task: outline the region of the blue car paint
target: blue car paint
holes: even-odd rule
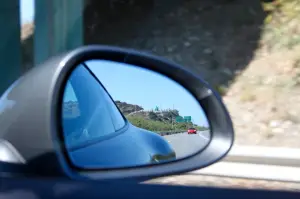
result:
[[[125,132],[118,135],[109,139],[103,140],[85,147],[74,150],[69,152],[69,155],[73,163],[77,166],[83,168],[107,168],[126,167],[144,165],[152,163],[154,157],[158,155],[161,156],[165,156],[167,160],[175,160],[175,155],[174,151],[165,139],[159,135],[155,133],[142,129],[136,127],[129,123],[129,127]]]

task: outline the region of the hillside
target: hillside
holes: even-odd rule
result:
[[[207,128],[198,126],[197,125],[190,122],[176,123],[175,118],[179,116],[183,117],[179,114],[179,111],[175,109],[174,110],[170,109],[158,111],[148,110],[144,110],[144,108],[138,105],[129,104],[125,102],[116,101],[116,103],[120,110],[125,116],[132,124],[141,128],[153,131],[181,131],[179,130],[186,131],[189,127],[194,127],[199,130],[207,130]]]
[[[135,105],[119,101],[115,101],[120,110],[129,121],[134,125],[141,128],[153,131],[180,131],[178,130],[186,131],[190,127],[194,127],[200,130],[207,130],[207,128],[198,126],[190,122],[186,122],[180,123],[175,122],[175,117],[180,116],[178,110],[164,110],[155,112],[150,110],[151,111],[144,110],[144,108],[138,105]],[[75,117],[79,117],[80,113],[77,102],[69,101],[64,104],[64,117],[70,118]]]
[[[140,111],[144,109],[143,108],[137,105],[135,105],[129,104],[125,102],[115,101],[115,102],[124,115],[127,115],[131,113],[136,111]]]

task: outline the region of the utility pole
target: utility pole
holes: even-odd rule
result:
[[[173,121],[174,123],[173,119],[174,105],[173,103],[173,111],[172,109],[171,113],[172,127],[173,131],[174,129]]]
[[[172,130],[174,130],[173,121],[173,115],[171,115],[172,128]]]

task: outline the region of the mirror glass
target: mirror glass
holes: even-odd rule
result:
[[[105,60],[90,60],[77,66],[71,74],[65,86],[62,108],[62,126],[65,146],[70,159],[75,166],[82,168],[96,168],[100,169],[132,167],[150,164],[157,164],[178,159],[184,158],[198,152],[210,142],[210,127],[202,108],[193,96],[182,86],[173,80],[156,72],[136,66]]]

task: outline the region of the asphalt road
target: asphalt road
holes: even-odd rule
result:
[[[186,157],[192,154],[197,152],[206,146],[210,139],[210,132],[208,131],[200,131],[202,132],[197,132],[197,134],[187,134],[187,132],[185,132],[178,134],[168,135],[164,136],[174,149],[176,153],[176,157],[179,159],[180,158]]]

